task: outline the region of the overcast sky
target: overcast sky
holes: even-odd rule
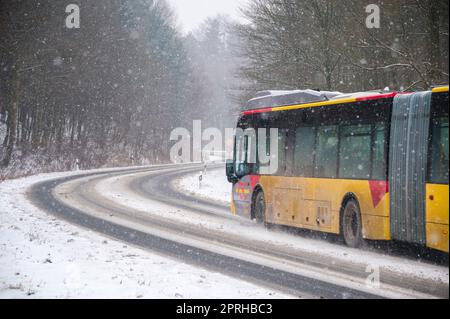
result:
[[[218,14],[225,14],[237,20],[241,20],[238,8],[244,4],[245,4],[246,0],[167,0],[175,10],[178,22],[178,23],[182,28],[184,32],[190,32],[200,25],[207,17],[212,17]]]

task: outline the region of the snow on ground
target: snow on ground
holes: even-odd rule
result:
[[[222,169],[208,170],[207,169],[206,174],[202,174],[202,183],[199,182],[199,177],[201,172],[191,175],[186,176],[185,178],[175,181],[175,187],[186,192],[187,194],[200,197],[211,200],[220,202],[226,205],[230,203],[232,187],[230,183],[227,180],[225,168],[220,168]]]
[[[236,280],[230,277],[198,268],[137,248],[133,247],[56,219],[34,207],[26,198],[25,193],[28,187],[36,182],[71,175],[76,173],[59,173],[35,176],[28,178],[0,183],[0,298],[226,298],[284,298],[289,296]]]

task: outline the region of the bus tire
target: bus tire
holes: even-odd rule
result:
[[[257,223],[261,224],[265,223],[265,213],[266,207],[264,194],[262,190],[259,190],[256,195],[255,195],[253,204],[254,214],[254,218],[257,222]]]
[[[362,232],[362,223],[361,214],[358,202],[354,199],[348,200],[343,208],[341,219],[341,233],[346,244],[348,246],[352,248],[356,248],[360,247],[363,241]]]

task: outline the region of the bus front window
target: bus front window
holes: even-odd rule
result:
[[[238,177],[242,177],[254,172],[256,163],[256,135],[254,129],[247,129],[246,131],[236,135],[235,144],[235,172]]]

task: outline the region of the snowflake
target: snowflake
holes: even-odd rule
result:
[[[131,30],[130,37],[132,40],[136,40],[140,38],[139,32],[135,30],[133,30],[132,32]]]
[[[55,57],[53,61],[53,65],[56,66],[61,66],[63,63],[63,58],[59,57]]]

